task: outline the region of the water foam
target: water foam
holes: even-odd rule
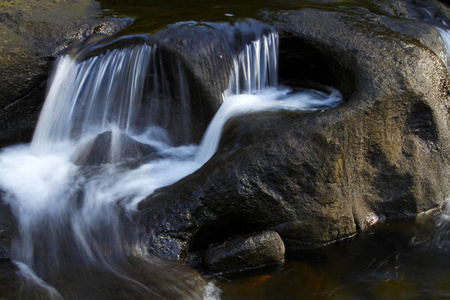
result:
[[[128,49],[115,50],[80,63],[67,55],[59,59],[32,144],[6,148],[0,154],[0,189],[5,192],[4,200],[10,205],[18,221],[20,234],[13,242],[13,257],[31,268],[38,277],[54,283],[59,275],[72,269],[68,260],[75,260],[80,267],[105,269],[114,274],[122,274],[117,262],[126,260],[130,253],[129,249],[138,249],[133,255],[147,256],[136,237],[128,231],[124,232],[121,225],[136,208],[139,202],[158,188],[171,184],[200,168],[216,151],[223,126],[230,118],[247,113],[268,110],[308,110],[332,108],[342,103],[342,97],[337,91],[331,90],[327,93],[314,91],[296,93],[289,89],[276,87],[278,34],[272,33],[246,46],[245,50],[236,59],[225,101],[211,123],[200,146],[186,144],[178,147],[171,146],[171,136],[164,127],[150,117],[145,130],[133,131],[135,119],[139,114],[140,104],[147,72],[153,72],[154,89],[164,89],[163,78],[158,78],[159,71],[153,71],[160,62],[156,59],[154,46],[143,45]],[[118,159],[106,164],[94,166],[75,166],[71,159],[79,145],[109,129],[114,133],[125,133],[136,140],[154,146],[159,154],[155,159],[138,161],[130,166]],[[164,115],[166,110],[159,101],[154,108],[157,114]],[[181,78],[180,90],[187,94],[185,83]],[[135,280],[127,275],[122,276],[127,280]],[[216,298],[211,291],[208,298]],[[188,113],[190,108],[186,106],[184,110]],[[112,147],[120,147],[119,143]]]
[[[197,162],[203,164],[210,159],[217,149],[220,139],[222,130],[227,121],[236,116],[264,111],[287,110],[293,111],[297,110],[308,111],[320,110],[333,108],[342,105],[342,96],[337,90],[331,89],[328,93],[312,90],[296,93],[288,88],[268,88],[261,92],[256,94],[244,94],[228,96],[218,111],[209,125],[203,138],[196,157]]]

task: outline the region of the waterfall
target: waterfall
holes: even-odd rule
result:
[[[144,45],[131,49],[115,50],[80,63],[68,55],[62,57],[58,60],[46,101],[42,110],[32,143],[32,148],[35,153],[48,153],[54,144],[89,134],[93,134],[108,130],[112,124],[116,125],[126,132],[131,130],[131,122],[139,109],[143,93],[145,79],[149,64],[155,53],[150,46]]]
[[[74,58],[68,55],[63,56],[58,59],[44,106],[41,113],[31,146],[34,154],[47,154],[57,144],[71,140],[77,140],[117,128],[122,132],[128,135],[144,131],[146,126],[159,126],[167,129],[175,110],[169,99],[180,99],[181,115],[182,122],[178,125],[185,142],[189,141],[191,124],[190,119],[189,90],[183,70],[178,63],[177,67],[178,73],[173,77],[177,77],[179,96],[170,86],[168,76],[161,58],[157,52],[157,46],[151,46],[144,44],[131,48],[109,51],[102,55],[93,57],[80,63]],[[145,119],[145,125],[141,126],[141,119]]]
[[[195,276],[182,282],[177,277],[181,271],[178,266],[154,267],[161,263],[148,256],[129,215],[136,209],[137,203],[158,188],[172,183],[194,171],[199,166],[191,159],[198,147],[189,145],[173,147],[168,132],[163,128],[175,109],[181,113],[180,131],[188,139],[190,128],[189,88],[182,67],[167,71],[156,46],[143,45],[113,50],[80,62],[77,57],[61,56],[56,63],[45,103],[31,144],[8,148],[0,152],[0,189],[4,194],[1,199],[8,204],[17,219],[19,233],[13,242],[11,251],[25,281],[34,281],[33,288],[41,291],[25,297],[34,298],[43,293],[45,299],[58,299],[74,293],[81,294],[86,285],[95,290],[96,273],[112,278],[141,298],[147,297],[166,284],[173,285],[172,298],[203,293]],[[117,165],[130,151],[132,145],[137,149],[150,149],[156,158],[137,167],[121,167]],[[102,141],[98,146],[97,155],[109,154],[109,159],[100,158],[100,165],[74,165],[74,158],[98,140]],[[59,285],[60,280],[68,279],[78,272],[86,274],[75,282],[83,287],[70,291],[71,284]],[[139,265],[144,266],[149,274],[143,273],[129,263],[139,258]],[[154,288],[145,286],[146,278],[152,278]],[[174,91],[168,76],[177,78]],[[88,294],[80,298],[97,298],[87,290]],[[105,290],[104,300],[110,298]],[[171,105],[170,98],[177,102]]]
[[[244,49],[233,62],[234,66],[230,78],[229,86],[225,94],[227,95],[249,93],[255,93],[269,87],[276,87],[278,84],[278,71],[277,67],[279,38],[277,33],[273,32],[263,36],[260,39],[253,41],[249,44],[244,46]]]
[[[337,90],[330,88],[326,93],[313,90],[308,90],[298,93],[286,87],[278,87],[278,43],[279,38],[277,33],[272,32],[245,46],[243,50],[234,61],[228,89],[224,93],[224,102],[210,123],[204,135],[196,157],[198,163],[203,164],[208,161],[217,150],[223,127],[230,118],[240,115],[262,111],[279,110],[300,110],[307,111],[332,108],[342,105],[342,96]]]
[[[450,47],[450,24],[446,19],[441,13],[437,11],[433,11],[422,1],[416,1],[408,4],[410,5],[409,10],[416,19],[434,27],[438,31],[440,35],[442,47],[443,49],[436,54],[440,57],[446,66],[449,71],[450,69],[450,57],[449,53]]]
[[[207,130],[200,146],[189,144],[192,119],[191,96],[185,69],[175,61],[166,62],[159,54],[157,45],[144,44],[108,51],[80,62],[80,58],[66,55],[58,59],[51,79],[47,97],[31,144],[7,148],[0,153],[0,189],[4,192],[3,201],[9,204],[18,221],[19,233],[13,243],[13,256],[28,281],[32,280],[48,295],[43,298],[77,297],[87,287],[88,299],[101,297],[89,293],[97,289],[96,282],[105,274],[140,296],[155,295],[154,287],[173,285],[171,295],[202,293],[197,281],[186,275],[185,281],[178,281],[179,267],[164,264],[149,257],[130,216],[136,209],[138,203],[157,189],[175,182],[199,169],[216,151],[223,126],[231,117],[266,110],[312,110],[332,108],[342,104],[341,94],[333,89],[323,92],[310,90],[297,91],[277,85],[278,35],[272,32],[258,37],[244,46],[242,52],[236,55],[228,89],[223,91],[225,100]],[[176,128],[186,142],[174,146],[172,132],[167,129],[174,124],[171,119],[175,114],[177,118]],[[90,161],[90,149],[95,147],[100,159]],[[80,288],[66,284],[76,277]],[[133,265],[144,266],[149,275]],[[140,154],[135,157],[129,153]]]
[[[444,53],[441,54],[441,58],[444,62],[448,70],[450,71],[450,56],[449,52],[450,48],[450,28],[445,29],[438,27],[435,28],[439,31],[442,41],[442,43],[444,47]]]
[[[450,198],[446,198],[442,213],[438,221],[437,222],[438,234],[430,240],[426,241],[427,246],[432,245],[438,245],[438,247],[442,247],[447,248],[450,246],[450,230],[449,232],[450,224]],[[438,30],[444,50],[440,55],[446,67],[448,72],[450,73],[450,26],[444,19],[434,27]]]

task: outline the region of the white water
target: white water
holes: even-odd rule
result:
[[[270,33],[268,36],[264,36],[260,39],[252,42],[248,45],[245,45],[243,52],[234,61],[234,66],[231,74],[229,86],[224,96],[234,95],[248,93],[254,93],[259,92],[268,87],[276,87],[278,84],[278,51],[279,41],[278,34],[274,33]]]
[[[75,59],[67,55],[60,58],[57,62],[45,103],[41,113],[31,146],[32,151],[37,155],[50,153],[56,144],[63,143],[69,140],[76,141],[90,135],[94,135],[117,128],[127,134],[142,133],[143,129],[138,124],[141,119],[146,118],[146,126],[158,126],[167,127],[170,122],[175,110],[182,120],[179,129],[185,141],[189,141],[191,124],[190,119],[191,111],[188,101],[189,91],[182,68],[178,64],[177,85],[180,95],[176,95],[171,90],[167,73],[163,66],[161,59],[157,54],[157,46],[144,45],[110,51],[102,55],[91,58],[81,63],[77,63]],[[170,99],[181,99],[179,103],[171,104]]]
[[[145,251],[138,241],[128,237],[129,232],[123,232],[121,212],[132,214],[139,202],[158,188],[171,184],[200,168],[216,151],[223,126],[231,117],[266,110],[310,110],[331,108],[341,104],[342,97],[336,90],[329,93],[313,91],[295,93],[286,88],[277,88],[278,35],[272,34],[245,47],[245,52],[238,56],[225,100],[209,127],[200,146],[190,145],[176,147],[170,146],[170,137],[161,122],[156,122],[149,116],[147,128],[136,132],[132,126],[141,107],[141,100],[144,90],[146,72],[153,72],[153,89],[165,88],[155,69],[161,63],[155,59],[155,47],[144,45],[130,49],[116,50],[80,63],[67,56],[59,60],[39,122],[31,145],[14,146],[0,152],[0,187],[5,193],[3,200],[9,203],[18,221],[19,233],[13,244],[13,258],[33,269],[39,284],[47,284],[43,280],[53,282],[58,275],[70,271],[71,260],[87,268],[102,268],[114,274],[122,274],[116,263],[130,255],[145,257]],[[71,160],[77,148],[88,139],[107,130],[122,131],[139,141],[156,147],[161,157],[140,164],[138,168],[128,168],[115,163],[92,167],[82,167],[74,165]],[[159,102],[153,108],[157,114],[170,119],[170,111]],[[217,298],[217,293],[209,285],[207,292],[210,298]],[[188,94],[183,77],[180,81],[181,90]],[[185,102],[183,108],[187,115],[190,109]],[[135,281],[124,274],[125,281]],[[150,91],[156,96],[161,91]],[[187,124],[182,125],[185,131]]]
[[[198,163],[203,164],[209,160],[216,151],[220,140],[222,130],[227,121],[231,118],[241,115],[263,111],[286,110],[295,110],[310,111],[328,109],[342,105],[342,96],[338,91],[330,89],[329,93],[314,91],[313,90],[296,93],[287,88],[267,88],[261,92],[254,94],[245,94],[228,96],[218,111],[209,125],[204,135],[196,157]]]
[[[49,153],[55,144],[92,133],[100,133],[108,130],[111,124],[117,125],[127,133],[131,130],[131,121],[139,109],[143,93],[145,80],[150,58],[154,58],[154,52],[150,46],[144,45],[132,49],[115,50],[104,55],[94,57],[80,64],[68,55],[61,57],[57,63],[53,78],[32,142],[32,151],[37,154]]]
[[[450,47],[450,30],[437,27],[435,28],[439,31],[442,41],[442,43],[445,47],[444,46],[445,50],[443,54],[442,52],[441,58],[444,62],[448,70],[450,71],[450,56],[448,55]]]
[[[19,275],[24,279],[25,283],[25,289],[28,288],[32,290],[34,286],[41,290],[44,294],[46,298],[51,299],[64,299],[57,290],[50,286],[46,283],[34,273],[32,269],[31,269],[25,264],[21,262],[15,262],[19,269]],[[26,290],[24,294],[27,294]]]

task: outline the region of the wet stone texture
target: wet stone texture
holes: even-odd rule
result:
[[[18,1],[1,2],[0,9],[0,87],[1,92],[0,97],[0,147],[21,142],[29,142],[35,127],[42,106],[45,98],[46,84],[55,57],[73,44],[93,37],[100,38],[116,33],[130,24],[132,19],[115,19],[103,17],[98,2],[91,0],[60,1],[22,0]]]
[[[17,225],[14,217],[9,206],[2,203],[2,196],[0,192],[0,263],[11,260],[11,243],[13,238],[17,231]]]
[[[275,231],[265,231],[256,234],[244,236],[235,237],[221,244],[212,247],[207,250],[204,257],[204,266],[208,271],[217,273],[224,272],[240,271],[264,266],[283,263],[285,256],[285,249],[284,244],[280,236]]]
[[[280,33],[280,81],[295,86],[310,81],[340,89],[347,104],[336,109],[311,113],[281,112],[255,114],[233,119],[226,125],[217,154],[197,172],[148,196],[140,205],[136,218],[143,227],[149,252],[160,257],[188,260],[191,254],[207,250],[210,244],[222,243],[235,236],[268,230],[278,233],[287,249],[316,247],[354,236],[380,220],[413,217],[419,213],[440,207],[449,194],[450,139],[448,110],[450,106],[449,88],[450,81],[443,59],[438,33],[431,25],[421,21],[420,12],[410,8],[407,1],[376,1],[380,15],[365,9],[351,10],[337,8],[332,11],[313,9],[290,10],[268,15],[265,20]],[[127,25],[128,20],[112,20],[102,19],[97,2],[89,0],[52,2],[51,10],[41,1],[14,1],[0,7],[0,75],[0,146],[29,140],[44,99],[46,78],[55,54],[77,40],[83,40],[97,33],[112,34]],[[212,115],[212,107],[219,106],[221,94],[217,87],[225,89],[230,73],[225,71],[232,62],[228,53],[236,51],[232,41],[221,43],[234,35],[217,37],[218,29],[213,26],[198,27],[194,37],[189,26],[181,26],[154,35],[166,56],[181,62],[199,91],[198,115]],[[8,256],[8,227],[1,224],[2,256]],[[445,19],[449,13],[432,1],[427,1],[433,14]],[[211,101],[211,105],[203,105],[203,101]]]
[[[95,165],[115,163],[119,163],[132,160],[134,161],[146,158],[154,158],[158,157],[157,153],[157,149],[149,145],[141,143],[122,133],[117,133],[117,137],[113,137],[114,133],[107,131],[97,136],[93,139],[80,146],[75,152],[71,160],[77,165]],[[112,142],[119,144],[119,150],[116,154],[112,149]]]
[[[154,255],[188,260],[191,253],[208,249],[208,245],[222,242],[233,236],[266,230],[276,231],[281,237],[287,249],[316,247],[351,237],[384,219],[409,218],[428,210],[438,208],[449,195],[450,136],[449,127],[449,76],[439,51],[439,34],[432,26],[415,18],[405,6],[392,6],[392,1],[379,1],[380,9],[385,9],[386,16],[380,16],[366,10],[338,10],[330,11],[314,9],[291,10],[269,16],[266,21],[280,32],[280,79],[281,83],[300,84],[310,80],[337,88],[343,93],[346,104],[336,109],[311,113],[291,112],[277,112],[248,115],[231,120],[224,130],[217,153],[198,171],[170,186],[162,188],[140,203],[137,218],[147,230],[148,249]],[[215,60],[213,56],[204,60]]]

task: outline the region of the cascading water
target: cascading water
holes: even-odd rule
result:
[[[439,32],[442,40],[442,43],[445,49],[444,53],[442,55],[442,59],[444,62],[448,70],[450,71],[450,57],[449,53],[450,47],[450,30],[449,28],[445,29],[440,27],[436,27],[436,28]]]
[[[4,192],[3,200],[10,205],[18,223],[19,233],[13,244],[13,257],[17,262],[24,281],[34,281],[38,292],[21,296],[31,298],[81,298],[109,299],[116,291],[110,287],[120,281],[121,298],[198,298],[204,296],[203,280],[179,264],[151,259],[137,236],[138,230],[128,216],[132,214],[139,202],[158,188],[172,183],[200,168],[216,151],[222,129],[228,118],[250,112],[281,109],[294,110],[309,110],[330,108],[341,104],[342,98],[336,90],[329,93],[315,91],[297,92],[277,87],[278,34],[272,32],[245,46],[243,52],[236,57],[230,79],[230,87],[224,94],[224,103],[215,116],[199,147],[194,145],[171,146],[170,136],[165,127],[172,113],[170,104],[159,100],[172,98],[161,59],[157,54],[157,46],[141,45],[108,52],[81,62],[65,55],[58,60],[45,104],[31,145],[16,146],[3,150],[0,155],[0,187]],[[189,136],[190,111],[188,86],[182,68],[178,66],[178,99],[182,99],[181,108],[185,117],[179,125],[184,135]],[[112,157],[93,164],[74,163],[87,144],[96,146]],[[122,163],[124,158],[120,148],[130,145],[142,153],[151,148],[152,153],[132,167]],[[148,113],[143,120],[142,110]],[[149,102],[144,110],[143,101]],[[109,279],[100,282],[101,276]],[[136,140],[130,142],[129,135]]]
[[[230,118],[247,113],[252,113],[260,111],[279,110],[309,110],[328,109],[342,105],[342,95],[336,90],[330,88],[328,93],[310,90],[297,93],[286,87],[278,87],[278,34],[271,33],[245,46],[244,50],[234,61],[234,67],[231,73],[229,86],[224,95],[224,102],[209,125],[204,135],[195,160],[203,165],[216,152],[223,127]]]
[[[94,57],[80,64],[68,55],[61,57],[57,65],[44,107],[31,144],[32,150],[37,154],[48,153],[54,144],[68,140],[74,137],[82,137],[88,134],[94,134],[105,131],[113,124],[122,128],[125,133],[129,133],[131,129],[131,122],[139,109],[139,104],[142,98],[145,76],[141,75],[147,73],[150,59],[155,57],[151,46],[144,45],[131,49],[116,50],[101,56]]]
[[[435,28],[439,31],[442,41],[442,43],[445,49],[444,53],[442,55],[442,59],[444,62],[448,70],[449,69],[450,71],[450,58],[448,54],[450,45],[450,30],[437,27]]]
[[[450,199],[446,199],[444,206],[443,212],[438,221],[437,220],[437,225],[439,229],[439,233],[434,237],[433,237],[431,242],[427,241],[426,243],[435,245],[440,248],[449,249],[450,245],[450,230],[449,232],[450,224]],[[439,33],[445,50],[442,55],[442,59],[449,73],[450,73],[450,26],[443,20],[439,26],[435,26]]]
[[[31,145],[32,151],[36,154],[44,154],[49,152],[56,144],[70,140],[78,140],[116,128],[128,135],[142,132],[144,128],[140,128],[140,119],[144,117],[147,121],[146,126],[165,128],[174,108],[164,100],[175,98],[171,91],[165,69],[157,52],[157,47],[144,44],[131,48],[109,51],[105,54],[93,57],[81,63],[77,63],[76,59],[67,55],[60,58],[56,65],[51,85]],[[182,121],[179,125],[184,141],[190,141],[190,107],[187,101],[189,94],[185,77],[182,69],[178,65],[179,95]],[[149,95],[143,94],[149,89]],[[143,112],[148,113],[143,117]]]
[[[409,10],[415,18],[428,24],[432,25],[439,33],[441,38],[442,50],[440,53],[437,53],[443,61],[448,69],[450,70],[450,57],[449,52],[450,48],[450,27],[447,20],[441,16],[436,12],[432,12],[424,6],[425,2],[419,1],[415,1],[415,3],[410,3],[411,6]]]
[[[264,35],[261,39],[251,42],[251,44],[245,45],[243,52],[239,54],[238,58],[233,61],[234,66],[230,78],[230,83],[225,95],[231,95],[260,92],[269,87],[276,87],[278,84],[277,64],[278,58],[278,48],[279,42],[277,33],[271,33],[267,35]]]

